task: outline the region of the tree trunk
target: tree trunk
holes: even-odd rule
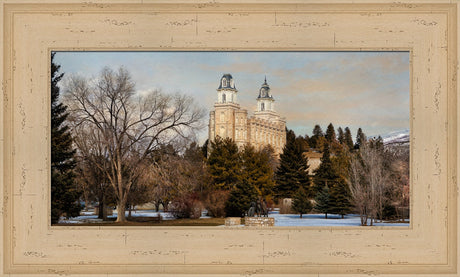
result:
[[[127,221],[125,215],[125,203],[119,203],[117,206],[117,217],[116,222],[125,222]]]
[[[101,201],[99,201],[98,208],[98,219],[103,219],[103,208],[104,210],[103,202]]]
[[[128,217],[130,220],[132,216],[132,206],[130,203],[128,206],[128,212],[129,210]]]
[[[103,218],[102,216],[103,221],[107,221],[107,204],[106,206],[105,201],[104,199],[103,206]]]
[[[344,214],[343,215],[342,213],[341,218],[344,219]]]
[[[327,213],[325,213],[325,219],[327,219]]]
[[[103,221],[107,221],[107,204],[104,202],[106,202],[105,199],[105,195],[106,194],[102,195],[102,205],[104,208],[102,211],[102,219]]]
[[[86,194],[85,192],[84,197],[85,201],[84,199],[85,203],[85,209],[83,210],[88,211],[89,199],[87,192]]]
[[[302,218],[302,214],[300,214],[300,218]]]

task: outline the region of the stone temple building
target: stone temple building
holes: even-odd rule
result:
[[[240,149],[247,143],[253,145],[256,149],[260,149],[267,145],[271,145],[278,156],[281,152],[286,142],[286,121],[275,110],[275,101],[266,80],[261,87],[257,99],[257,107],[252,116],[249,116],[248,110],[241,108],[237,100],[238,91],[236,88],[234,80],[231,74],[224,74],[221,79],[217,91],[217,101],[214,105],[214,110],[210,112],[209,129],[209,141],[213,141],[218,135],[222,138],[229,138],[233,139]]]

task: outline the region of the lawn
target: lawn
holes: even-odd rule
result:
[[[122,223],[115,222],[116,218],[116,212],[109,217],[107,221],[103,221],[97,218],[93,211],[83,212],[81,216],[68,219],[62,219],[59,224],[53,226],[222,226],[226,223],[224,218],[213,218],[205,216],[197,219],[176,219],[169,213],[157,212],[150,210],[139,210],[132,213],[132,217],[128,217],[128,222]],[[338,215],[329,215],[327,220],[323,214],[304,214],[302,218],[297,214],[281,214],[276,210],[269,213],[269,217],[275,217],[275,226],[360,226],[360,216],[355,214],[346,215],[343,219]],[[404,222],[392,222],[388,221],[375,223],[374,226],[388,226],[409,227],[409,221],[407,220]],[[161,215],[161,220],[158,219],[158,215]]]

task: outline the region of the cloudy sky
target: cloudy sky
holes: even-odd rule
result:
[[[217,99],[217,90],[221,76],[226,73],[232,74],[238,93],[238,103],[252,113],[256,108],[256,100],[259,89],[266,77],[276,104],[276,110],[286,118],[288,128],[293,129],[297,135],[311,135],[314,125],[319,123],[324,131],[330,122],[336,127],[350,127],[354,138],[359,127],[369,136],[376,136],[409,129],[410,82],[409,73],[409,52],[404,52],[58,52],[55,57],[55,62],[61,65],[61,71],[67,76],[75,74],[91,77],[96,77],[104,66],[115,68],[123,66],[131,73],[138,92],[160,89],[165,93],[179,92],[194,96],[197,103],[209,113]],[[207,134],[207,127],[199,135],[200,144],[205,141]]]

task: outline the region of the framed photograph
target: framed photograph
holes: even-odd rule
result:
[[[2,275],[73,275],[91,274],[95,276],[126,275],[135,276],[145,274],[176,276],[182,274],[240,276],[277,275],[346,276],[353,275],[412,276],[417,273],[429,276],[458,276],[458,175],[457,139],[458,4],[448,1],[429,2],[405,1],[401,3],[378,1],[372,3],[295,1],[285,3],[259,0],[248,3],[233,1],[216,2],[190,1],[139,2],[135,1],[108,1],[87,2],[79,1],[40,3],[36,1],[6,0],[0,6],[3,45],[0,74],[2,82],[0,127],[1,186],[0,233],[2,237],[0,269]],[[205,53],[253,53],[264,56],[263,60],[279,57],[286,63],[283,53],[351,53],[355,55],[370,53],[403,53],[410,93],[407,97],[408,131],[410,146],[410,223],[403,226],[310,226],[290,225],[269,227],[265,226],[93,226],[53,224],[52,220],[51,119],[52,58],[65,64],[62,54],[72,52],[81,54],[114,53],[167,53],[171,55],[157,70],[168,77],[167,60],[176,68],[182,64],[172,60],[188,52]],[[220,72],[214,83],[215,99],[205,99],[204,103],[224,102],[234,97],[236,77]],[[272,104],[268,87],[271,75],[262,77],[257,110],[263,117]],[[100,64],[116,58],[78,58],[80,73],[92,72],[92,60],[101,59]],[[184,69],[193,70],[194,63],[199,66],[191,76],[200,72],[204,65],[198,59],[183,65]],[[388,79],[382,78],[371,85],[375,92],[389,84]],[[396,106],[387,105],[384,115],[388,117],[397,114]],[[301,91],[289,93],[301,102],[308,96]],[[336,57],[337,67],[345,67],[350,61]],[[224,129],[216,124],[215,131],[226,134]],[[368,102],[358,97],[356,101],[365,106]],[[228,94],[219,93],[222,86],[228,89]],[[299,58],[288,63],[301,62]],[[312,75],[316,68],[309,68]],[[143,62],[150,65],[146,57]]]

